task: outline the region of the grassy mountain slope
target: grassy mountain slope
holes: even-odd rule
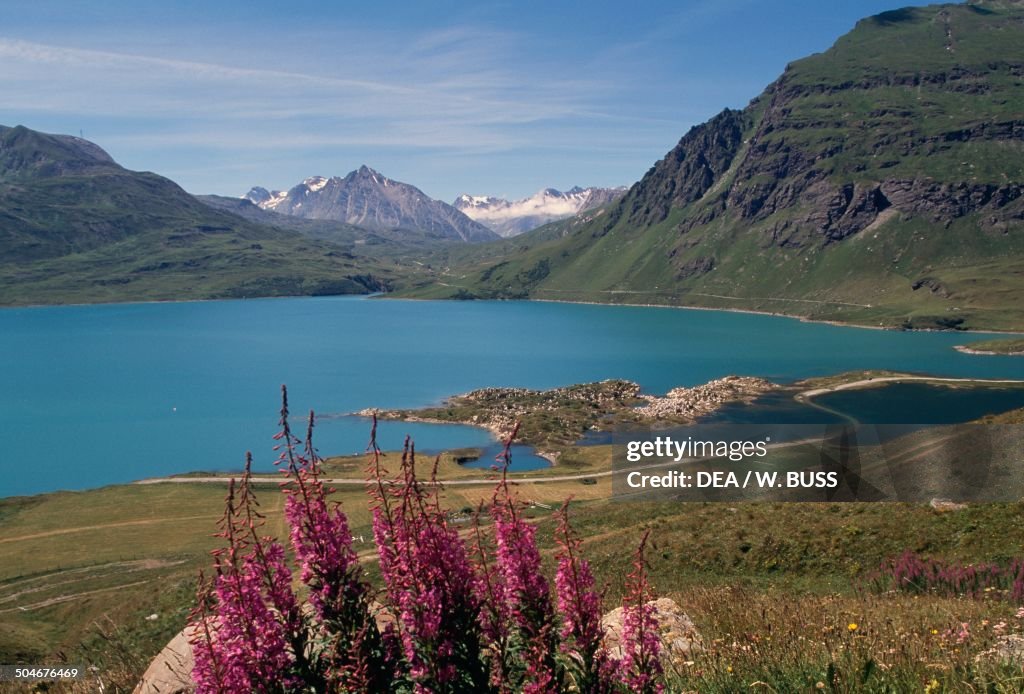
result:
[[[545,227],[498,248],[498,256],[454,264],[443,283],[419,288],[418,296],[530,298],[687,305],[771,311],[814,318],[911,327],[1024,328],[1024,6],[1017,2],[981,2],[898,10],[865,19],[826,52],[795,62],[743,111],[727,110],[692,130],[607,213],[555,232]]]
[[[0,304],[54,303],[312,294],[364,293],[390,287],[394,277],[407,273],[392,261],[362,257],[340,246],[308,238],[295,231],[257,223],[203,204],[167,179],[151,173],[131,172],[119,166],[96,145],[77,138],[39,133],[20,126],[15,128],[0,127]]]

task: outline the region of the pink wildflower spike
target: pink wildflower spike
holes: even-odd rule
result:
[[[597,592],[593,575],[588,561],[581,556],[581,540],[572,530],[568,516],[569,501],[567,498],[557,516],[558,526],[556,539],[559,547],[557,555],[558,565],[555,578],[558,608],[562,618],[561,649],[575,667],[575,680],[580,691],[601,694],[613,691],[616,685],[612,664],[603,646],[601,595]]]
[[[495,492],[492,502],[496,548],[497,566],[503,580],[508,608],[513,621],[526,645],[529,663],[523,682],[524,691],[538,692],[557,691],[562,680],[562,670],[557,658],[559,640],[548,582],[542,572],[541,560],[535,537],[536,528],[525,521],[519,511],[519,504],[509,489],[507,470],[511,457],[510,448],[514,437],[519,428],[518,423],[505,443],[505,470]]]
[[[426,483],[417,476],[415,447],[407,437],[397,476],[389,480],[376,439],[376,417],[370,438],[368,478],[373,530],[384,586],[382,609],[390,620],[382,629],[370,609],[371,591],[362,573],[347,519],[321,478],[321,461],[312,442],[315,416],[310,412],[304,445],[290,432],[287,391],[282,387],[281,430],[275,437],[279,470],[284,474],[285,512],[299,575],[306,586],[311,610],[301,610],[292,586],[292,568],[280,543],[261,534],[264,520],[253,492],[250,455],[242,478],[230,482],[217,534],[225,545],[213,551],[215,580],[201,580],[188,634],[195,654],[194,676],[199,692],[411,691],[426,694],[451,694],[468,691],[545,694],[563,691],[568,660],[575,689],[592,694],[609,694],[625,685],[643,692],[661,692],[655,627],[644,599],[648,593],[641,545],[631,578],[624,640],[632,643],[622,664],[613,663],[601,647],[600,602],[589,565],[580,555],[580,542],[569,527],[566,506],[559,516],[557,591],[558,621],[549,582],[544,579],[534,526],[524,519],[506,476],[518,424],[504,445],[502,478],[490,503],[495,537],[486,539],[476,516],[474,558],[441,503],[436,458]],[[994,575],[992,568],[976,567],[956,574],[957,585],[976,587]]]
[[[397,483],[388,487],[379,479],[373,492],[373,528],[388,600],[398,619],[398,636],[415,691],[483,691],[487,690],[489,673],[481,656],[481,636],[478,615],[480,608],[473,589],[474,577],[465,546],[454,529],[450,527],[437,497],[439,485],[424,486],[417,478],[415,468],[415,449],[408,438],[404,447]]]
[[[623,607],[622,650],[624,655],[620,663],[621,676],[629,691],[644,694],[659,694],[665,690],[660,681],[663,673],[660,658],[661,644],[653,607],[650,603],[651,595],[644,552],[650,533],[648,529],[643,536],[634,557],[633,568],[627,579],[627,593]]]

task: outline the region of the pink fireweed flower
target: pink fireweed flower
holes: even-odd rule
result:
[[[305,455],[296,455],[288,443],[278,463],[288,465],[290,477],[285,486],[286,495],[285,516],[289,524],[291,544],[301,568],[300,578],[310,589],[310,602],[321,619],[331,619],[343,615],[352,602],[359,602],[368,593],[368,587],[362,580],[347,518],[339,507],[330,508],[323,483],[319,476],[320,461],[312,444],[313,415],[310,411]]]
[[[347,518],[339,506],[331,507],[320,474],[321,461],[313,444],[314,412],[309,413],[303,452],[297,449],[299,442],[291,433],[288,417],[287,392],[282,386],[281,430],[276,439],[280,441],[278,465],[289,475],[283,485],[286,496],[285,516],[290,528],[290,541],[300,568],[300,578],[309,590],[309,601],[319,622],[319,654],[329,687],[350,691],[388,689],[394,664],[389,662],[375,621],[370,613],[370,589],[359,564]]]
[[[398,634],[415,692],[485,691],[489,677],[481,654],[481,636],[478,618],[480,606],[473,588],[475,579],[465,546],[441,509],[436,478],[425,486],[416,476],[415,450],[407,438],[403,453],[399,480],[389,486],[378,476],[371,491],[373,502],[373,529],[390,608],[398,618]],[[375,464],[379,476],[379,454],[375,453]]]
[[[581,542],[569,524],[568,512],[569,500],[565,501],[558,515],[557,541],[560,549],[557,555],[558,565],[555,578],[558,606],[562,621],[561,635],[562,639],[561,650],[577,668],[577,684],[580,690],[595,693],[612,692],[615,687],[614,669],[603,646],[603,631],[601,627],[601,597],[595,588],[595,581],[588,561],[581,556]]]
[[[484,643],[490,654],[491,685],[502,692],[510,691],[507,683],[514,656],[511,640],[513,621],[510,613],[506,586],[501,572],[493,560],[493,546],[485,541],[481,526],[481,518],[485,512],[482,502],[473,519],[474,545],[474,594],[480,606],[479,620]]]
[[[653,606],[650,602],[651,596],[644,553],[650,530],[644,535],[634,557],[632,570],[627,579],[627,594],[623,607],[622,647],[623,655],[620,665],[621,676],[629,691],[647,694],[660,693],[665,689],[660,681],[662,672],[660,658],[661,644]]]
[[[195,676],[200,691],[239,691],[270,692],[295,683],[291,674],[295,662],[294,653],[289,646],[289,636],[277,610],[271,607],[264,586],[268,585],[268,578],[279,594],[272,597],[287,607],[288,599],[277,583],[288,574],[283,573],[268,577],[264,563],[254,552],[247,555],[238,566],[223,564],[210,593],[213,604],[212,614],[206,614],[193,621],[194,642],[196,655]],[[271,565],[283,558],[283,551],[278,544],[267,549]]]
[[[558,691],[561,680],[561,670],[557,661],[558,639],[549,585],[542,571],[541,559],[535,538],[536,528],[525,521],[520,514],[517,501],[510,492],[506,472],[497,487],[492,504],[496,549],[497,566],[503,580],[509,612],[526,645],[528,667],[524,676],[523,689],[532,693]],[[506,442],[504,456],[507,463],[510,459],[510,447],[517,428]]]

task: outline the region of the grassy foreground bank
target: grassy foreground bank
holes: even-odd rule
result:
[[[991,504],[942,513],[924,504],[624,503],[611,501],[608,477],[589,480],[556,480],[520,485],[519,496],[533,504],[527,514],[539,522],[538,537],[549,561],[553,553],[551,507],[574,495],[573,515],[600,582],[607,584],[609,605],[619,600],[631,550],[645,530],[651,529],[650,573],[657,594],[674,598],[693,619],[703,638],[704,650],[674,665],[673,680],[681,690],[736,691],[763,681],[765,691],[806,690],[826,681],[837,691],[924,689],[935,679],[934,691],[993,684],[996,690],[1018,691],[1020,669],[983,654],[1004,634],[1024,630],[1015,605],[994,596],[985,600],[875,592],[865,581],[881,562],[906,550],[961,563],[1010,561],[1024,542],[1024,504]],[[91,663],[107,674],[108,691],[124,691],[161,646],[186,622],[197,571],[209,564],[208,551],[218,544],[211,536],[222,509],[223,485],[184,482],[123,486],[0,500],[0,662]],[[357,546],[372,554],[366,494],[359,486],[348,485],[334,493],[350,518]],[[451,486],[444,492],[444,503],[458,518],[492,492],[489,484]],[[281,495],[272,479],[258,487],[269,533],[284,537]],[[609,451],[596,446],[577,465],[596,472]],[[359,458],[332,461],[336,473],[359,470]]]

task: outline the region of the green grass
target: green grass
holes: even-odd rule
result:
[[[228,234],[217,235],[193,234],[178,243],[156,233],[133,237],[92,250],[26,264],[0,264],[0,305],[83,303],[153,300],[176,300],[336,294],[365,294],[390,285],[397,278],[418,272],[398,262],[343,255],[326,243],[287,237],[245,241]]]

